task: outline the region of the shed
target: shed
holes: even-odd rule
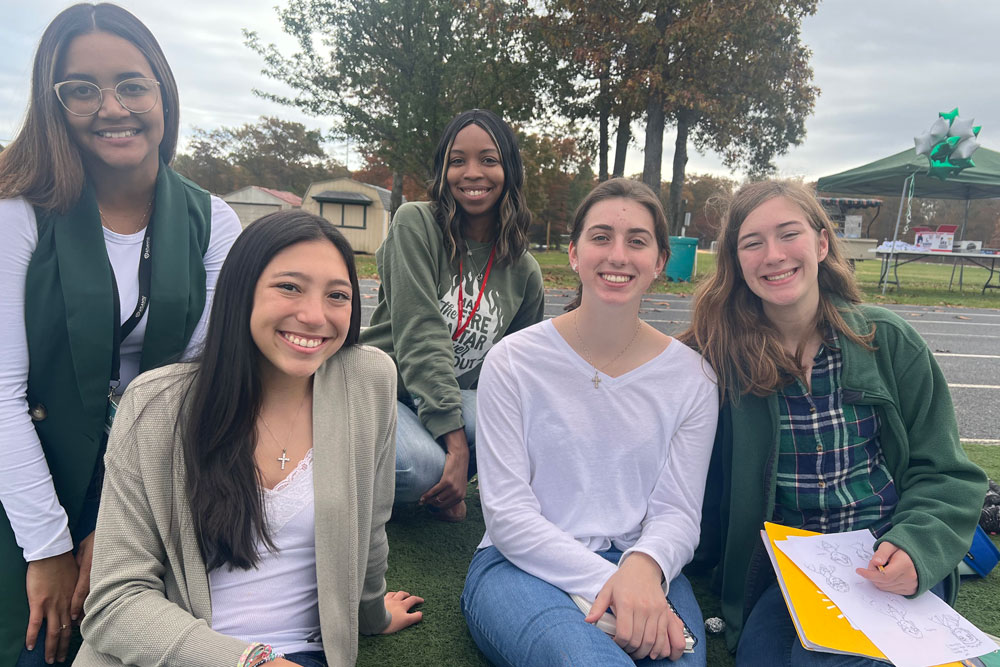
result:
[[[237,214],[244,228],[252,222],[268,214],[285,209],[301,207],[302,198],[290,192],[257,186],[248,186],[223,196],[222,199],[232,207]]]
[[[391,192],[385,188],[360,182],[347,177],[311,183],[303,198],[302,208],[328,220],[340,230],[357,252],[374,253],[386,237],[389,224]]]

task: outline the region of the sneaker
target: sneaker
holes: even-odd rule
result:
[[[983,508],[979,522],[984,531],[992,535],[1000,534],[1000,505],[991,505]]]

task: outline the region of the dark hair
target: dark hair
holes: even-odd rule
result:
[[[265,527],[263,499],[254,454],[257,445],[256,424],[262,401],[262,387],[259,370],[260,353],[251,337],[250,322],[256,285],[267,265],[280,251],[299,243],[326,239],[343,255],[352,287],[352,308],[350,326],[343,348],[357,343],[360,332],[360,293],[353,250],[343,235],[324,219],[295,208],[270,214],[249,225],[234,242],[217,280],[205,343],[185,405],[183,436],[187,493],[202,555],[209,570],[226,565],[249,570],[258,563],[257,539],[274,548]]]
[[[622,178],[614,178],[601,183],[591,190],[575,211],[570,234],[570,241],[574,246],[578,244],[583,230],[586,217],[592,207],[603,201],[619,198],[632,201],[645,207],[652,216],[654,237],[659,251],[665,254],[664,262],[669,261],[670,252],[668,225],[661,201],[651,188],[639,181]],[[576,298],[564,307],[567,312],[580,306],[582,295],[582,284],[578,284]]]
[[[66,48],[77,36],[97,32],[106,32],[125,39],[137,48],[149,63],[155,78],[159,81],[164,123],[164,132],[158,151],[164,162],[171,163],[176,147],[179,125],[178,113],[179,105],[177,86],[161,48],[148,28],[131,13],[117,5],[106,3],[96,4],[82,3],[67,8],[54,18],[43,33],[35,54],[30,99],[24,123],[17,136],[0,155],[0,198],[24,197],[30,204],[65,212],[79,199],[85,178],[79,150],[68,133],[63,109],[53,90]]]
[[[805,372],[800,362],[801,350],[792,355],[784,350],[779,334],[764,312],[760,298],[752,292],[743,277],[737,248],[740,226],[753,211],[771,199],[782,197],[797,206],[817,233],[827,232],[828,253],[818,266],[819,301],[816,326],[821,332],[828,327],[869,350],[874,330],[865,335],[856,333],[846,325],[835,300],[855,304],[861,302],[861,296],[830,219],[810,189],[798,182],[773,180],[750,183],[737,190],[728,200],[717,242],[716,271],[697,288],[690,328],[677,338],[698,349],[716,372],[721,390],[765,396]]]
[[[501,266],[513,263],[527,250],[527,230],[531,223],[531,212],[527,207],[523,192],[524,173],[516,136],[508,124],[495,114],[486,110],[474,109],[458,114],[448,123],[437,146],[434,158],[434,176],[428,188],[428,195],[435,203],[435,217],[443,232],[445,247],[453,261],[458,255],[466,250],[466,243],[462,234],[464,213],[452,196],[447,181],[449,156],[457,134],[471,124],[476,124],[489,134],[499,151],[504,175],[504,187],[497,205],[499,226],[495,239],[496,254],[495,261]]]

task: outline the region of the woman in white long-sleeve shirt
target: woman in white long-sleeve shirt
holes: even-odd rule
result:
[[[135,16],[117,6],[80,4],[62,11],[45,30],[35,55],[31,97],[22,130],[0,155],[0,455],[6,463],[0,481],[0,645],[0,665],[38,665],[66,658],[72,623],[79,621],[88,590],[92,539],[101,480],[100,457],[113,402],[138,372],[187,356],[200,346],[218,272],[241,226],[229,206],[170,170],[178,133],[178,93],[171,71],[153,35]]]
[[[719,407],[713,373],[696,353],[638,318],[640,300],[669,257],[665,217],[656,196],[642,184],[617,178],[599,185],[582,203],[575,218],[568,259],[582,281],[579,306],[568,313],[507,337],[489,353],[481,376],[479,400],[480,484],[487,532],[471,564],[461,604],[474,639],[490,660],[499,665],[576,664],[652,664],[668,659],[694,665],[705,664],[703,645],[685,655],[684,621],[698,638],[703,634],[700,610],[681,569],[690,559],[698,542],[702,496]],[[610,606],[616,625],[609,635],[594,625]]]

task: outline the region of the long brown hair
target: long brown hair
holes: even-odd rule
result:
[[[611,199],[624,199],[632,201],[646,208],[653,219],[653,232],[658,251],[664,254],[664,264],[668,261],[671,253],[669,242],[668,223],[661,203],[654,191],[642,182],[623,178],[615,178],[603,182],[591,190],[575,211],[570,234],[570,241],[574,246],[578,244],[583,230],[586,217],[590,210],[598,203]],[[582,295],[582,284],[578,285],[576,298],[563,308],[569,312],[580,306]]]
[[[210,571],[226,565],[247,570],[259,564],[258,542],[268,549],[274,546],[266,527],[259,472],[254,461],[257,439],[255,428],[264,395],[259,369],[261,354],[253,340],[250,325],[257,282],[271,260],[283,250],[299,243],[327,240],[338,250],[347,267],[352,290],[352,308],[349,329],[341,350],[357,343],[361,326],[360,292],[353,250],[347,240],[327,220],[297,209],[274,212],[249,225],[234,243],[219,274],[203,350],[198,361],[198,371],[188,393],[183,420],[178,423],[182,429],[187,491],[195,531],[206,567]]]
[[[700,285],[696,293],[691,327],[677,338],[699,350],[716,372],[721,390],[765,396],[787,383],[793,377],[803,377],[804,369],[799,360],[801,349],[793,356],[782,347],[779,333],[764,313],[760,298],[752,292],[743,278],[737,251],[739,229],[750,213],[769,200],[781,196],[800,208],[814,230],[821,234],[825,229],[829,242],[828,254],[818,265],[819,305],[816,316],[816,328],[822,332],[830,326],[840,335],[868,349],[875,331],[860,335],[848,327],[837,307],[836,299],[851,304],[861,303],[861,296],[830,219],[809,189],[794,181],[760,181],[743,186],[728,200],[717,242],[717,270]]]
[[[498,227],[495,237],[495,262],[501,266],[512,264],[527,251],[528,243],[527,231],[532,218],[523,193],[524,170],[515,134],[508,124],[495,114],[487,110],[473,109],[459,114],[450,121],[441,137],[434,156],[434,176],[428,187],[428,195],[435,203],[435,217],[443,232],[445,247],[452,261],[467,248],[462,231],[464,213],[452,196],[447,181],[447,175],[450,153],[456,137],[461,130],[472,124],[476,124],[489,134],[497,148],[504,174],[504,187],[497,205]]]
[[[164,120],[164,134],[159,146],[159,155],[166,164],[173,160],[179,128],[177,86],[164,55],[154,36],[139,19],[125,9],[109,3],[94,4],[82,3],[68,8],[55,17],[43,33],[34,57],[30,100],[23,125],[16,137],[0,154],[0,198],[24,197],[31,205],[62,212],[69,210],[79,198],[86,177],[79,150],[68,133],[64,113],[54,90],[63,55],[72,40],[81,35],[100,31],[116,35],[130,42],[144,55],[159,83]]]

